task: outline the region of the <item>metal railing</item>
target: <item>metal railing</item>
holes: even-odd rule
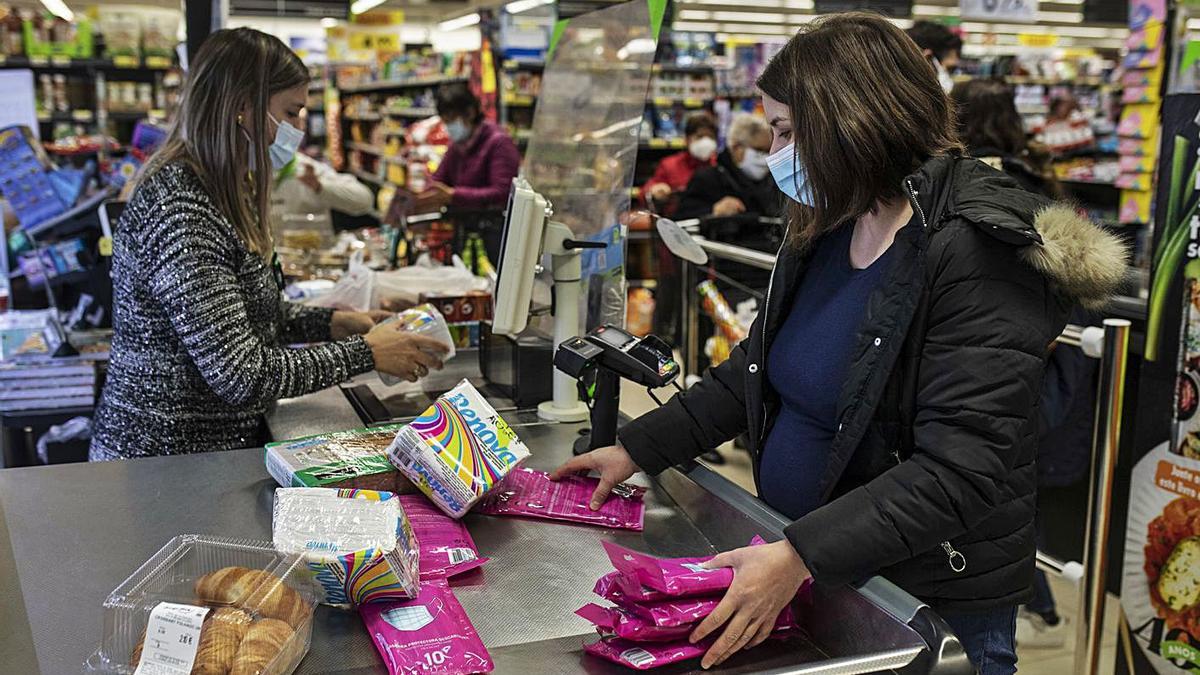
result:
[[[1087,526],[1083,559],[1079,564],[1060,561],[1038,551],[1037,564],[1043,570],[1070,578],[1080,577],[1077,618],[1077,635],[1074,674],[1093,675],[1098,672],[1106,598],[1108,536],[1112,514],[1112,488],[1120,439],[1130,327],[1130,322],[1122,319],[1104,319],[1103,328],[1067,325],[1055,342],[1080,349],[1088,356],[1100,359],[1100,376],[1098,384],[1090,475]],[[687,376],[699,375],[698,295],[695,290],[698,283],[696,266],[680,258],[683,317],[683,355],[684,371]],[[774,269],[775,255],[711,240],[693,234],[693,240],[713,258],[730,261],[765,270]]]

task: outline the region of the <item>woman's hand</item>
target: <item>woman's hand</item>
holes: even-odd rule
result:
[[[374,358],[376,370],[414,382],[428,374],[431,369],[441,370],[442,366],[442,358],[448,350],[445,344],[433,338],[401,330],[397,324],[377,325],[367,333],[364,339],[371,349]]]
[[[707,568],[731,567],[734,572],[734,579],[728,591],[712,613],[699,624],[689,638],[692,643],[702,640],[724,624],[725,630],[701,660],[701,666],[706,669],[719,664],[740,649],[757,646],[769,636],[780,613],[795,596],[802,583],[811,576],[805,564],[789,541],[783,540],[772,544],[744,547],[720,554],[703,565]]]
[[[591,497],[590,508],[594,511],[600,508],[616,485],[628,479],[639,470],[625,449],[619,445],[602,447],[575,457],[563,464],[550,474],[550,479],[555,481],[577,472],[593,470],[599,474],[599,484]]]
[[[331,337],[334,341],[345,339],[352,336],[367,334],[378,322],[391,317],[391,313],[381,310],[371,310],[367,312],[335,311],[332,316],[330,328]]]
[[[746,206],[738,197],[726,196],[715,203],[712,209],[712,215],[716,217],[727,217],[746,212]]]

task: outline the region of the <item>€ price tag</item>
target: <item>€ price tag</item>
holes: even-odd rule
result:
[[[157,604],[151,612],[146,631],[141,658],[134,675],[187,675],[191,672],[200,640],[201,626],[210,608],[164,602]]]
[[[667,248],[676,256],[695,264],[705,264],[708,259],[706,251],[697,244],[688,233],[673,220],[661,217],[654,217],[657,230]]]
[[[104,236],[99,239],[99,252],[101,256],[108,257],[112,256],[113,247],[112,238]]]

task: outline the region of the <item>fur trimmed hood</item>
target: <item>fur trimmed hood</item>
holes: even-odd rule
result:
[[[1011,177],[978,160],[959,157],[939,157],[931,160],[909,179],[917,188],[923,205],[933,222],[961,216],[995,238],[1023,248],[1022,258],[1054,283],[1058,292],[1066,299],[1089,309],[1103,308],[1117,291],[1126,273],[1130,253],[1120,239],[1084,217],[1070,204],[1053,201],[1025,189]]]
[[[1034,225],[1042,240],[1041,245],[1031,245],[1022,252],[1023,258],[1032,266],[1055,282],[1059,291],[1088,309],[1102,309],[1117,291],[1126,273],[1129,256],[1128,250],[1121,240],[1085,218],[1068,204],[1054,203],[1039,211],[1034,220]]]

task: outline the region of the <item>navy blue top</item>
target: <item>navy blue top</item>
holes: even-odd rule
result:
[[[819,485],[837,424],[837,402],[870,294],[881,283],[891,248],[866,269],[853,269],[849,256],[853,227],[849,224],[839,227],[819,242],[796,292],[792,307],[771,345],[767,361],[767,377],[781,399],[781,407],[763,449],[760,468],[760,497],[769,505],[789,518],[797,519],[819,506]]]

